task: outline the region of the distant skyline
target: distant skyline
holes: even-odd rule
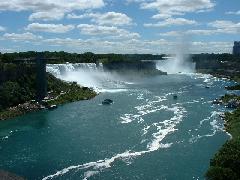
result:
[[[89,51],[96,53],[151,53],[155,54],[168,53],[174,53],[177,51],[182,51],[192,53],[231,53],[234,41],[240,40],[240,0],[133,0],[28,0],[0,0],[0,52],[39,51],[63,51],[81,53]]]

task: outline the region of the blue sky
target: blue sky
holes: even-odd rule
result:
[[[173,53],[181,47],[186,51],[193,53],[216,53],[231,52],[234,40],[240,40],[240,0],[33,0],[0,0],[0,52],[27,51],[31,50],[38,51],[64,51],[81,53],[88,51],[96,53],[151,53],[155,54],[168,53]]]

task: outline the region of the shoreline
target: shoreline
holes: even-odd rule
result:
[[[234,77],[219,74],[209,73],[215,77],[228,78],[226,79],[231,80],[237,82],[237,84],[232,86],[224,87],[228,90],[232,90],[234,95],[225,94],[219,99],[213,100],[218,103],[214,104],[226,105],[227,103],[227,108],[233,111],[228,111],[228,110],[224,113],[224,117],[222,117],[224,121],[224,132],[230,137],[215,154],[210,160],[210,165],[205,175],[206,179],[212,180],[223,179],[230,179],[234,180],[236,179],[240,179],[240,171],[239,173],[240,165],[239,163],[240,159],[240,105],[239,100],[240,102],[240,95],[234,94],[234,90],[240,90],[239,77],[234,76]],[[234,106],[231,105],[234,103]],[[230,103],[230,108],[229,106]]]
[[[61,105],[73,102],[85,100],[89,100],[93,98],[99,94],[93,90],[87,87],[81,87],[75,83],[73,82],[74,83],[69,83],[69,90],[66,92],[62,92],[59,94],[52,95],[50,94],[54,92],[48,93],[47,97],[41,102],[37,102],[34,100],[28,101],[23,103],[16,106],[10,107],[2,111],[0,111],[0,121],[10,120],[10,119],[27,114],[28,113],[40,111],[45,109],[46,110],[51,110],[51,107],[55,107],[55,108],[59,105]]]

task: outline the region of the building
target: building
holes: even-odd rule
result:
[[[240,55],[240,41],[236,41],[234,42],[233,51],[233,55]]]

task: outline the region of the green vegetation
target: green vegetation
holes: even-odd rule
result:
[[[240,90],[240,84],[237,85],[226,87],[227,90]]]
[[[231,180],[235,180],[240,179],[240,108],[238,105],[238,108],[232,112],[225,113],[225,127],[226,131],[232,135],[232,138],[225,143],[220,150],[216,153],[214,157],[210,162],[210,167],[206,174],[206,179],[213,180],[224,180],[226,179]],[[231,79],[239,83],[240,81],[240,55],[236,56],[229,54],[202,54],[198,55],[194,55],[192,60],[196,62],[196,68],[198,72],[205,73],[209,73],[217,77],[223,77]],[[233,94],[226,94],[219,99],[222,100],[223,104],[227,104],[231,102],[240,102],[240,96]],[[231,90],[240,90],[240,84],[230,87],[226,87],[226,89]]]
[[[34,72],[35,70],[34,66],[19,64],[20,65],[1,63],[0,61],[0,111],[12,106],[14,106],[25,102],[35,98],[36,90],[35,90],[36,85],[35,80],[36,76]]]
[[[192,56],[192,60],[196,63],[196,68],[197,72],[211,74],[217,77],[222,77],[229,78],[238,82],[240,82],[240,76],[239,78],[240,70],[240,55],[224,54],[197,54]]]
[[[74,82],[72,83],[62,82],[62,81],[50,76],[51,78],[55,79],[60,82],[52,81],[51,80],[48,82],[52,82],[50,84],[50,88],[53,93],[51,93],[55,98],[51,100],[47,101],[47,106],[52,105],[58,105],[67,103],[75,101],[83,100],[87,100],[92,98],[96,96],[98,94],[92,90],[86,87],[81,87],[75,83]],[[56,85],[58,86],[55,86]]]
[[[48,73],[47,72],[48,92],[48,101],[42,104],[34,101],[36,97],[36,66],[33,64],[20,64],[4,63],[2,58],[0,60],[0,120],[10,118],[30,112],[39,110],[50,105],[57,104],[57,105],[75,101],[93,98],[97,94],[92,90],[85,87],[81,87],[75,83],[71,83],[65,82],[59,79]],[[2,57],[0,53],[0,57],[4,58],[4,54]]]
[[[232,180],[240,179],[240,170],[239,172],[240,166],[240,108],[239,108],[232,113],[226,113],[226,130],[232,135],[232,139],[227,141],[222,147],[219,151],[210,162],[210,167],[206,174],[207,179],[213,180],[217,180],[234,179]]]
[[[227,103],[232,100],[240,100],[240,96],[238,96],[234,94],[226,94],[220,98],[221,101],[222,99],[223,103]]]
[[[233,137],[225,143],[219,151],[210,162],[210,167],[207,172],[206,174],[206,178],[210,180],[223,180],[227,179],[234,180],[240,179],[240,126],[240,108],[239,108],[234,111],[230,113],[230,112],[225,113],[225,119],[226,123],[225,125],[226,131],[230,133]],[[240,99],[240,97],[235,95],[226,95],[224,99],[224,101],[229,101],[233,98],[237,98]]]
[[[81,87],[74,83],[68,83],[60,80],[49,74],[47,74],[48,84],[48,97],[43,104],[38,104],[33,101],[36,96],[36,66],[30,61],[26,65],[17,59],[31,59],[38,56],[38,52],[32,51],[28,52],[10,53],[0,54],[0,119],[5,119],[29,112],[41,109],[45,106],[46,107],[55,104],[61,104],[74,101],[89,99],[95,96],[97,94],[92,90],[87,88]],[[146,70],[141,73],[146,74],[150,72],[148,65],[152,67],[152,63],[142,63],[138,60],[151,60],[162,59],[163,55],[141,54],[96,54],[88,52],[82,54],[62,52],[64,51],[54,52],[45,51],[43,56],[50,59],[47,63],[63,63],[67,62],[74,63],[102,63],[110,66],[114,63],[127,63],[126,67],[130,65],[135,68],[136,64],[138,65],[137,69],[145,67]],[[162,72],[151,72],[154,74],[158,74]]]
[[[80,54],[76,53],[68,53],[63,51],[57,52],[52,52],[47,51],[43,52],[45,57],[48,58],[56,58],[52,60],[47,63],[63,63],[67,62],[74,63],[97,63],[95,62],[100,61],[103,63],[115,62],[124,61],[133,62],[131,61],[148,60],[161,60],[164,55],[141,54],[96,54],[89,52],[84,53]],[[37,52],[33,51],[27,51],[29,52],[10,53],[0,54],[0,58],[3,62],[8,63],[20,58],[32,58],[37,56]]]

